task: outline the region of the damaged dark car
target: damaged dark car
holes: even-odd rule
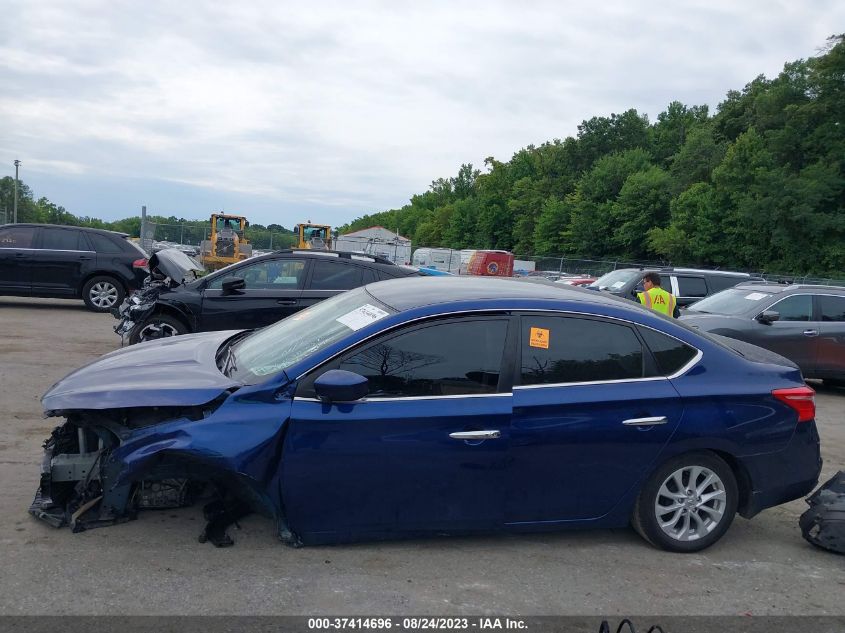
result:
[[[29,512],[49,524],[81,530],[128,521],[145,509],[184,506],[205,495],[207,525],[200,539],[220,545],[232,544],[224,528],[247,512],[271,517],[280,540],[293,545],[430,535],[632,526],[651,544],[672,551],[701,551],[724,536],[736,514],[749,518],[763,510],[807,494],[817,482],[821,464],[813,395],[793,363],[771,352],[735,341],[721,342],[635,304],[582,289],[498,279],[439,277],[383,281],[341,294],[255,332],[231,330],[167,338],[117,350],[73,372],[50,388],[41,400],[46,415],[64,419],[45,443],[39,488]]]

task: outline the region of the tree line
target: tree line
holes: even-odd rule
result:
[[[136,216],[114,221],[106,221],[88,216],[77,216],[44,197],[35,199],[29,186],[19,179],[18,184],[18,222],[23,223],[44,223],[105,229],[125,233],[135,237],[140,237],[141,225],[141,216]],[[179,242],[184,237],[185,243],[198,245],[201,240],[206,238],[210,228],[209,220],[188,220],[174,216],[148,215],[148,221],[155,225],[154,240]],[[280,249],[292,247],[297,241],[293,231],[273,222],[267,226],[251,223],[246,230],[246,236],[256,249]],[[0,207],[3,218],[8,222],[12,221],[14,198],[14,178],[5,177],[0,180]]]
[[[730,90],[712,115],[707,106],[688,106],[674,100],[653,122],[635,110],[584,120],[575,136],[521,149],[506,163],[487,157],[484,172],[464,163],[455,177],[435,179],[427,192],[415,195],[401,208],[363,216],[338,229],[342,232],[380,225],[395,229],[419,246],[507,249],[519,256],[557,255],[638,261],[665,260],[676,264],[835,276],[845,275],[845,35],[833,36],[818,56],[785,64],[783,71],[773,80],[760,75],[740,90]]]

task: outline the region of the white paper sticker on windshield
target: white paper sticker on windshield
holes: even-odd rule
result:
[[[336,319],[336,321],[346,326],[352,330],[356,331],[376,321],[388,316],[388,313],[370,304],[366,304]]]
[[[617,289],[620,288],[625,285],[626,282],[624,281],[618,281],[611,285],[612,290],[613,289]]]
[[[744,297],[745,299],[753,301],[757,301],[761,299],[765,298],[770,295],[768,295],[764,293],[754,292],[752,292]]]

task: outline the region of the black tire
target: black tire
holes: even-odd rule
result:
[[[165,314],[152,314],[141,324],[132,330],[129,339],[129,344],[132,345],[142,342],[186,334],[189,330],[184,323],[175,317]]]
[[[107,275],[93,277],[86,282],[82,289],[82,298],[87,308],[92,311],[97,312],[108,312],[113,308],[120,306],[126,295],[125,287],[115,278]]]
[[[669,551],[686,553],[700,551],[712,545],[724,535],[735,517],[738,499],[738,489],[735,476],[726,462],[714,454],[707,452],[693,452],[672,459],[655,471],[644,485],[636,502],[632,518],[632,526],[643,538],[656,547]],[[698,487],[690,486],[690,479],[696,468],[704,469],[697,477]],[[665,483],[667,492],[680,495],[677,500],[662,494],[661,489]],[[716,475],[711,484],[704,486],[709,474]],[[676,473],[680,473],[680,480],[683,485],[678,491]],[[667,510],[658,516],[658,502]],[[671,523],[664,529],[660,524],[660,517],[665,518],[664,525]]]

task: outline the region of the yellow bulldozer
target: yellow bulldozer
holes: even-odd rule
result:
[[[252,248],[244,234],[245,230],[248,225],[246,218],[242,216],[219,213],[213,213],[210,218],[211,230],[210,239],[202,242],[199,258],[203,266],[209,271],[217,270],[229,265],[248,258],[252,255]]]
[[[331,250],[332,246],[332,239],[331,226],[315,224],[310,221],[295,226],[293,230],[297,237],[297,242],[295,248],[304,249],[327,250]]]

